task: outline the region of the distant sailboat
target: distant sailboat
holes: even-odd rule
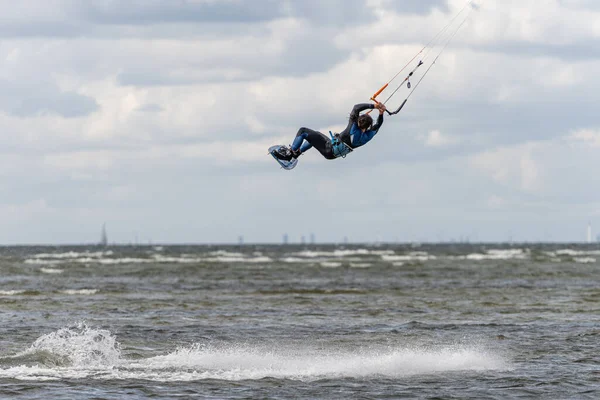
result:
[[[106,229],[106,225],[104,222],[102,229],[101,240],[100,245],[105,247],[108,245],[108,241]]]

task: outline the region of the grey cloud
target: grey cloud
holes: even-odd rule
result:
[[[559,0],[559,4],[564,7],[580,9],[584,9],[596,11],[600,11],[600,3],[596,0]]]
[[[281,15],[281,2],[276,0],[259,0],[249,1],[237,0],[202,2],[162,0],[144,0],[114,1],[98,0],[81,2],[77,11],[83,18],[95,23],[106,24],[145,24],[179,22],[205,22],[209,23],[230,22],[259,22],[274,19]]]
[[[303,18],[308,20],[319,26],[328,25],[342,26],[350,24],[363,25],[371,22],[376,18],[372,9],[366,7],[365,0],[331,0],[327,1],[317,0],[307,0],[303,1],[290,1],[286,2],[286,10],[289,16]]]
[[[318,26],[337,26],[351,24],[363,25],[374,20],[375,16],[371,8],[367,7],[363,0],[332,0],[328,1],[310,0],[303,1],[265,0],[230,0],[199,2],[184,0],[130,0],[126,1],[104,0],[91,0],[83,2],[74,0],[58,0],[51,3],[37,3],[37,8],[48,8],[50,12],[40,13],[26,7],[20,9],[16,15],[0,27],[0,35],[6,37],[101,37],[108,36],[131,37],[185,36],[207,33],[214,29],[223,33],[222,24],[231,24],[225,31],[229,36],[237,32],[236,24],[250,25],[287,17],[304,19]],[[419,1],[410,1],[407,9],[423,9]],[[147,31],[143,28],[151,25],[164,25],[158,33],[154,30]],[[168,25],[182,24],[175,29],[168,29]],[[50,11],[60,9],[60,13]]]
[[[4,93],[0,98],[0,109],[2,109],[10,114],[20,117],[27,117],[48,114],[53,114],[68,118],[74,118],[88,115],[98,110],[99,106],[95,99],[90,97],[73,92],[67,92],[61,91],[52,84],[42,83],[17,84],[5,81],[0,83],[0,89]]]
[[[164,111],[164,108],[158,104],[150,103],[151,104],[146,104],[137,108],[136,111],[140,112],[155,113]]]
[[[437,8],[443,11],[449,11],[447,0],[428,0],[406,1],[402,1],[400,2],[392,0],[388,5],[389,8],[399,13],[424,14],[429,13],[432,9]]]
[[[117,74],[117,81],[119,85],[126,86],[157,86],[166,85],[170,86],[185,85],[195,83],[193,79],[189,78],[187,79],[179,77],[175,78],[170,76],[168,70],[163,71],[138,69],[130,69]]]
[[[117,82],[124,86],[172,86],[207,83],[236,82],[255,80],[268,76],[288,76],[297,77],[327,70],[350,56],[350,51],[337,48],[331,41],[322,40],[318,30],[308,36],[288,40],[284,50],[281,54],[276,54],[258,57],[253,54],[249,55],[246,51],[215,56],[206,55],[200,62],[185,66],[194,71],[182,74],[174,70],[171,65],[164,65],[125,67],[117,76]],[[240,69],[240,74],[230,75],[227,68]]]
[[[16,116],[25,117],[46,114],[56,114],[66,118],[71,118],[87,116],[99,109],[97,102],[93,98],[75,93],[64,92],[48,96],[35,94],[27,97],[18,102],[10,112]]]
[[[12,12],[0,28],[0,37],[116,37],[121,38],[128,37],[145,38],[168,37],[187,37],[213,33],[231,35],[238,32],[239,24],[250,25],[275,19],[285,16],[281,0],[257,0],[253,1],[233,0],[201,2],[182,0],[130,0],[126,1],[96,0],[83,1],[73,0],[57,0],[52,2],[35,2],[35,7],[24,6]],[[162,25],[158,32],[154,25]],[[39,12],[45,8],[48,12]],[[231,25],[224,28],[222,24]]]
[[[195,22],[218,23],[228,22],[249,23],[267,21],[283,17],[303,18],[320,25],[342,25],[353,24],[362,25],[373,21],[376,17],[364,0],[299,0],[229,0],[210,2],[200,2],[161,0],[146,1],[132,0],[127,2],[119,1],[89,1],[79,4],[78,13],[90,22],[105,24],[150,24],[176,22]],[[405,13],[427,13],[433,8],[447,9],[446,0],[411,0],[401,2],[393,1],[388,6],[390,10]]]
[[[316,0],[293,1],[273,0],[235,0],[212,2],[199,2],[160,0],[149,1],[112,2],[100,1],[82,3],[79,12],[84,18],[95,23],[110,24],[150,24],[176,22],[194,22],[217,23],[229,22],[248,23],[262,22],[284,17],[303,18],[320,25],[342,25],[359,22],[363,24],[372,21],[375,17],[371,9],[367,7],[364,0],[330,0],[326,1]],[[423,9],[420,1],[411,1],[410,9]]]
[[[529,57],[551,57],[562,60],[575,61],[583,61],[600,59],[600,48],[597,46],[590,46],[589,42],[580,42],[561,45],[547,43],[545,44],[541,43],[537,44],[533,43],[513,42],[501,42],[482,46],[478,45],[470,46],[470,49],[497,53],[502,54],[517,55],[521,55]]]
[[[29,37],[55,37],[66,38],[84,36],[92,32],[91,26],[84,24],[71,22],[62,20],[57,21],[39,22],[9,22],[0,24],[0,37],[10,38]]]
[[[206,35],[231,37],[240,34],[240,24],[245,34],[267,21],[289,17],[303,19],[311,24],[322,33],[321,40],[327,40],[327,32],[322,32],[320,28],[355,25],[357,30],[377,19],[373,9],[367,6],[364,0],[331,0],[327,1],[313,0],[300,1],[268,0],[228,0],[204,2],[161,0],[131,0],[127,1],[101,0],[78,1],[72,0],[57,0],[50,3],[38,3],[37,8],[49,8],[47,13],[34,12],[26,6],[0,27],[0,37],[60,37],[75,38],[79,37],[144,38],[148,39],[157,38],[194,37]],[[390,11],[405,13],[427,13],[432,7],[444,8],[445,2],[438,0],[412,1],[390,2]],[[62,12],[51,11],[58,9]]]

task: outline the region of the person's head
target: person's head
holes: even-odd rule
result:
[[[373,120],[371,116],[367,114],[360,115],[357,122],[358,128],[364,131],[369,129],[372,125],[373,124]]]

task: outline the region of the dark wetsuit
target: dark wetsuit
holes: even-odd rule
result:
[[[358,127],[357,123],[360,112],[369,109],[373,109],[375,105],[366,103],[355,105],[351,111],[347,127],[339,134],[342,141],[352,148],[356,148],[365,144],[375,136],[383,123],[383,114],[379,115],[376,123],[370,130],[363,132]],[[327,159],[335,159],[336,157],[333,152],[333,147],[330,138],[323,134],[317,131],[302,127],[299,130],[291,147],[296,152],[299,148],[302,154],[313,146]]]

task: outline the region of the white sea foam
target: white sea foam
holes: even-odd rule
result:
[[[87,251],[83,252],[76,252],[70,251],[72,252],[56,253],[42,253],[34,255],[33,254],[33,258],[50,259],[72,259],[82,257],[90,257],[99,258],[113,255],[113,251],[107,251],[91,252]]]
[[[596,261],[596,259],[591,257],[577,257],[573,259],[573,260],[578,263],[595,263]]]
[[[42,268],[39,270],[43,273],[50,274],[61,274],[65,271],[61,269],[49,268]]]
[[[372,264],[370,263],[359,263],[351,262],[350,265],[353,268],[368,268],[372,266]]]
[[[32,259],[27,259],[23,262],[26,264],[37,265],[55,265],[62,264],[65,262],[60,260],[56,260]]]
[[[115,258],[106,258],[84,257],[53,259],[44,259],[40,258],[26,259],[25,263],[29,264],[50,266],[68,263],[77,264],[94,264],[109,265],[132,264],[165,263],[180,264],[189,264],[205,262],[214,263],[269,263],[273,261],[271,258],[264,256],[253,257],[237,256],[216,256],[205,258],[194,257],[187,255],[176,257],[166,256],[158,254],[154,254],[148,258],[131,257]]]
[[[270,263],[274,260],[266,256],[250,258],[242,257],[222,256],[211,258],[204,259],[201,261],[208,262],[213,262],[234,263]]]
[[[402,261],[406,262],[415,261],[422,261],[422,262],[436,259],[436,257],[427,253],[423,252],[413,252],[403,255],[381,255],[382,261],[393,262]]]
[[[17,295],[21,294],[25,292],[24,290],[0,290],[0,296],[10,296]]]
[[[46,355],[43,365],[22,365],[0,370],[0,378],[11,378],[37,381],[68,378],[119,379],[128,380],[132,379],[168,382],[173,381],[193,381],[211,379],[236,381],[243,380],[256,380],[268,377],[306,381],[322,379],[349,378],[359,379],[374,376],[401,377],[413,375],[468,371],[473,372],[508,369],[509,365],[503,357],[476,347],[450,347],[438,349],[413,349],[409,348],[363,349],[317,348],[301,345],[293,346],[286,344],[265,346],[235,345],[207,346],[196,345],[179,349],[169,354],[145,359],[127,360],[122,357],[120,346],[115,337],[107,330],[88,328],[84,323],[44,335],[35,341],[29,349],[12,357],[17,358],[40,352]]]
[[[92,295],[97,293],[99,291],[96,289],[81,289],[77,290],[73,289],[67,289],[69,290],[65,290],[61,291],[61,293],[69,295]]]
[[[521,249],[502,249],[496,250],[492,249],[487,251],[483,254],[479,253],[473,253],[466,256],[456,257],[460,259],[465,259],[478,261],[487,260],[502,260],[521,259],[525,259],[529,257],[529,251]]]
[[[111,367],[117,364],[121,355],[120,347],[115,337],[110,331],[106,330],[89,328],[84,322],[41,336],[25,351],[14,356],[15,358],[39,352],[44,352],[51,355],[53,360],[62,367],[69,367],[80,373],[91,369]]]
[[[600,256],[600,250],[580,250],[566,249],[563,249],[552,252],[547,252],[546,254],[552,257],[561,256],[568,256],[572,257],[581,256]]]
[[[214,256],[234,257],[235,258],[243,258],[244,256],[244,254],[243,253],[235,252],[231,252],[224,250],[219,250],[209,253],[209,255]]]
[[[342,266],[343,264],[340,262],[320,262],[321,267],[326,268],[338,268]]]
[[[506,362],[500,357],[480,350],[460,348],[450,348],[439,350],[425,350],[403,349],[380,351],[373,350],[359,351],[295,349],[267,350],[248,347],[237,347],[226,349],[216,349],[197,347],[181,349],[171,354],[141,361],[137,367],[152,369],[192,368],[196,369],[196,379],[214,379],[233,380],[262,379],[268,377],[286,379],[309,380],[332,378],[364,378],[377,375],[393,377],[459,371],[478,371],[502,369],[507,367]]]
[[[293,256],[308,258],[316,258],[323,257],[332,258],[330,257],[339,258],[353,256],[378,255],[394,254],[394,250],[379,250],[357,249],[349,249],[345,250],[337,249],[333,251],[313,251],[307,250],[289,254]]]
[[[319,260],[310,259],[295,257],[286,257],[279,260],[285,263],[313,263]]]

